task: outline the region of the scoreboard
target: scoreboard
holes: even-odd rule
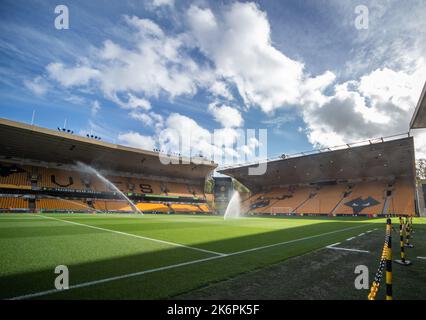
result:
[[[228,177],[213,177],[214,181],[214,192],[216,207],[221,212],[225,210],[227,205],[231,198],[234,190],[233,185],[232,179]]]

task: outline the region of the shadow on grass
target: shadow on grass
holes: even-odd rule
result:
[[[46,298],[164,298],[188,291],[215,281],[220,281],[238,274],[269,265],[322,247],[363,231],[372,226],[368,223],[357,224],[341,222],[328,222],[296,227],[208,242],[192,245],[196,247],[226,253],[231,253],[239,251],[313,236],[331,232],[333,233],[250,252],[215,259],[190,265],[147,274],[88,287],[70,290],[46,296]],[[68,265],[70,273],[70,286],[82,283],[181,263],[211,257],[215,255],[180,247],[173,247],[156,251],[148,252],[72,265]],[[55,276],[54,272],[55,264],[49,269],[4,276],[0,277],[0,298],[8,298],[41,291],[53,289]],[[73,231],[66,231],[68,235],[86,234],[86,228],[91,233],[105,233],[104,231],[87,228],[83,226],[67,227]],[[66,229],[51,227],[36,235],[40,237],[47,237],[59,234],[64,235]],[[340,230],[358,226],[359,228],[344,231],[334,232]],[[34,257],[34,259],[43,259],[43,257]]]

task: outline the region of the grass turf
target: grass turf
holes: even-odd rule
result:
[[[55,277],[54,268],[58,265],[67,265],[70,273],[70,286],[145,271],[146,273],[76,288],[36,297],[42,299],[111,299],[148,299],[169,298],[257,269],[321,248],[374,227],[384,227],[384,219],[291,217],[285,218],[246,218],[228,221],[216,216],[168,215],[124,215],[54,214],[42,216],[22,214],[18,215],[0,214],[0,298],[10,298],[52,289]],[[184,247],[131,236],[132,235],[151,238],[189,246]],[[195,263],[161,270],[157,269],[187,262]],[[193,248],[206,250],[229,255],[221,256]],[[270,245],[291,241],[280,245]],[[263,246],[271,247],[256,249]],[[116,233],[107,230],[122,232]]]

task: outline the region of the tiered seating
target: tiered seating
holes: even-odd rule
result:
[[[169,206],[165,205],[167,204],[159,203],[144,203],[140,202],[142,203],[137,203],[136,206],[142,211],[146,211],[150,212],[154,211],[159,212],[169,212],[170,210]]]
[[[143,179],[131,178],[130,177],[129,182],[135,186],[135,192],[137,193],[150,194],[156,194],[158,195],[163,194],[161,190],[160,184],[159,182],[147,179]]]
[[[63,188],[76,189],[81,190],[88,189],[100,192],[105,192],[114,191],[114,189],[102,181],[96,176],[81,172],[39,167],[36,170],[39,176],[38,187]],[[193,191],[199,196],[203,195],[201,188],[192,187],[190,188],[187,184],[171,182],[162,182],[145,179],[131,178],[116,176],[108,176],[107,178],[121,191],[125,193],[133,192],[137,193],[159,195],[194,197]],[[23,173],[20,179],[28,179],[27,174]],[[54,181],[51,180],[54,175]]]
[[[413,215],[415,212],[415,202],[414,204],[415,194],[414,184],[412,181],[403,179],[405,180],[400,180],[396,181],[394,190],[391,197],[390,196],[390,201],[387,213],[391,213],[405,215]]]
[[[129,187],[129,179],[124,177],[113,176],[111,177],[107,177],[107,179],[113,183],[118,189],[124,193],[132,192]],[[137,190],[137,186],[135,184],[135,190]],[[106,189],[105,191],[107,191]]]
[[[173,196],[193,197],[193,194],[191,193],[190,192],[187,185],[185,184],[170,182],[169,182],[165,185],[167,186],[168,194],[168,195]]]
[[[255,210],[256,213],[267,213],[271,214],[273,213],[277,213],[278,208],[286,209],[284,213],[291,213],[296,209],[304,202],[309,199],[310,194],[315,190],[309,187],[297,187],[289,189],[275,189],[269,193],[265,193],[263,196],[264,200],[270,198],[270,203],[268,206]]]
[[[247,198],[242,200],[241,203],[241,212],[248,212],[250,209],[251,204],[254,203],[254,199],[256,199],[260,198],[262,194],[252,194],[251,196]]]
[[[84,211],[90,209],[85,201],[80,200],[76,200],[54,199],[37,199],[36,202],[36,208],[38,209],[51,210],[80,210]]]
[[[38,171],[40,178],[38,182],[38,186],[42,187],[57,188],[80,189],[80,190],[87,189],[85,185],[82,182],[82,178],[83,178],[81,174],[75,171],[70,171],[57,169],[45,168],[39,167]],[[52,179],[53,176],[54,182]]]
[[[6,188],[23,188],[28,189],[31,185],[29,178],[29,173],[31,172],[31,168],[27,166],[22,166],[7,164],[0,163],[0,186]]]
[[[197,197],[202,197],[204,198],[205,196],[203,188],[201,186],[193,185],[188,185],[189,192],[191,193],[191,197],[193,195]]]
[[[336,206],[342,198],[345,190],[346,190],[346,185],[330,185],[326,186],[323,186],[316,191],[316,195],[311,198],[302,205],[296,210],[296,213],[301,214],[313,214],[320,213],[327,214],[331,213]]]
[[[97,201],[93,201],[93,206],[95,210],[103,211],[107,211],[106,201],[96,200]]]
[[[93,202],[93,205],[96,210],[105,211],[123,211],[130,212],[134,211],[133,209],[127,201],[119,201],[121,200],[113,201],[109,201],[97,200]]]
[[[334,213],[339,214],[353,214],[354,212],[353,208],[344,204],[359,198],[363,199],[367,199],[370,197],[379,202],[379,204],[370,206],[363,209],[360,213],[363,214],[381,214],[382,212],[385,200],[385,192],[387,183],[383,182],[375,181],[370,182],[362,182],[354,185],[351,192],[341,203]]]
[[[207,212],[205,213],[210,212],[211,212],[211,210],[208,206],[207,204],[202,204],[200,205],[199,206],[199,207],[202,212]]]
[[[313,187],[307,186],[275,188],[267,192],[255,194],[242,202],[241,207],[243,212],[249,212],[261,214],[287,213],[306,214],[352,214],[356,213],[369,215],[382,214],[386,200],[386,191],[389,190],[388,182],[384,181],[369,181],[352,184],[351,188],[346,184],[339,184]],[[414,214],[415,206],[415,192],[412,181],[408,180],[397,180],[394,191],[388,201],[389,202],[388,213],[403,214]],[[360,207],[360,211],[356,212],[353,207],[345,204],[353,201]]]
[[[113,191],[111,187],[107,184],[97,177],[92,175],[87,175],[87,174],[83,177],[83,181],[88,181],[89,183],[89,189],[92,190],[99,192],[109,192]]]
[[[202,211],[197,205],[187,204],[172,204],[171,206],[174,211],[177,212],[202,212]]]
[[[34,186],[59,189],[86,190],[101,192],[110,192],[115,190],[95,175],[87,172],[69,170],[68,166],[51,168],[35,166],[23,166],[8,164],[0,164],[1,168],[0,181],[0,188],[17,188],[17,187],[30,189]],[[149,194],[153,196],[166,196],[192,197],[196,196],[200,197],[204,197],[204,192],[202,186],[178,182],[119,176],[114,175],[110,175],[106,178],[113,183],[118,189],[124,193]],[[86,201],[47,198],[43,198],[36,200],[35,209],[52,210],[90,210],[92,209],[104,211],[133,211],[132,207],[125,201],[113,200],[97,200],[94,194],[89,207]],[[201,208],[198,204],[173,205],[174,209],[170,204],[162,203],[138,203],[137,206],[143,211],[169,212],[173,211],[182,212],[186,211],[201,212],[210,212],[210,208],[206,205]],[[4,206],[18,206],[18,201],[21,207],[23,200],[14,200],[13,204],[9,201],[3,200]],[[81,192],[77,192],[75,197],[84,196]],[[26,199],[24,208],[28,207]],[[155,198],[153,198],[148,201],[155,201]]]
[[[26,199],[15,197],[7,197],[5,198],[0,198],[0,209],[28,209],[28,202]]]
[[[140,202],[135,204],[141,211],[152,212],[154,211],[159,212],[167,212],[171,211],[182,212],[209,212],[211,211],[208,206],[204,204],[199,206],[194,204],[172,204],[169,206],[163,203],[152,203]],[[104,211],[133,211],[132,207],[125,201],[109,201],[97,200],[93,202],[94,209]]]

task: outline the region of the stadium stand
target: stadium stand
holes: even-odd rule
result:
[[[319,187],[315,195],[298,208],[296,212],[299,214],[306,214],[329,213],[327,214],[333,213],[334,210],[340,203],[344,198],[345,190],[346,192],[347,186],[345,185],[337,185],[328,185]]]
[[[250,175],[248,170],[253,164],[224,168],[217,171],[220,173],[233,177],[252,190],[252,196],[242,201],[242,211],[251,214],[337,215],[365,215],[372,216],[388,214],[399,215],[412,215],[416,214],[415,199],[414,145],[412,137],[406,135],[362,142],[356,144],[336,147],[335,150],[328,148],[324,150],[314,151],[309,154],[304,153],[277,159],[268,160],[266,173],[262,175]]]
[[[203,212],[200,208],[199,206],[190,204],[171,204],[171,208],[176,212]]]
[[[127,201],[107,201],[97,200],[93,202],[93,205],[94,209],[102,211],[113,211],[111,212],[121,211],[132,212],[133,210],[132,208]]]
[[[141,202],[136,204],[137,207],[144,212],[161,212],[166,213],[171,211],[171,209],[167,204],[161,203],[143,203]]]
[[[207,204],[202,204],[198,205],[198,206],[202,212],[207,213],[211,212],[211,210],[208,206]]]
[[[36,207],[37,209],[48,210],[57,210],[59,211],[66,210],[85,211],[89,208],[86,202],[81,200],[77,200],[57,199],[37,199],[36,202]]]
[[[350,188],[350,192],[346,198],[342,201],[336,209],[334,213],[341,214],[349,214],[358,213],[357,209],[362,210],[362,214],[381,214],[383,211],[385,196],[386,183],[382,182],[362,182],[355,184]],[[354,206],[350,206],[351,202]]]
[[[407,179],[404,179],[396,181],[394,190],[392,192],[388,209],[387,208],[386,213],[394,213],[402,215],[411,215],[415,210],[415,189],[412,188],[412,181]]]
[[[183,161],[178,164],[163,165],[160,161],[158,153],[116,145],[2,119],[0,119],[0,151],[0,193],[2,210],[24,209],[28,211],[49,210],[99,210],[109,212],[133,212],[132,207],[113,189],[96,176],[80,169],[76,162],[87,163],[96,168],[133,201],[142,212],[167,213],[192,212],[196,213],[211,212],[214,202],[210,195],[204,194],[205,177],[217,166],[206,159],[196,165]],[[371,215],[392,214],[415,215],[415,175],[413,138],[409,136],[377,139],[357,144],[268,160],[266,173],[260,176],[247,174],[251,164],[220,169],[220,173],[233,177],[251,190],[251,195],[242,199],[242,212],[257,214],[336,215]]]
[[[100,141],[6,120],[0,119],[0,191],[1,211],[20,209],[31,211],[79,211],[134,212],[132,206],[113,188],[89,170],[85,170],[78,163],[88,164],[97,170],[130,199],[144,212],[172,213],[177,212],[211,212],[204,194],[205,177],[217,166],[213,162],[203,159],[194,164],[188,159],[181,157],[178,164],[164,165],[160,160],[159,153],[121,146]],[[21,197],[28,196],[28,200]]]
[[[30,171],[31,173],[30,168],[26,166],[22,166],[14,164],[8,164],[0,162],[0,184],[2,187],[15,188],[26,188],[32,186],[29,178]]]
[[[26,199],[15,197],[3,197],[1,198],[0,199],[0,209],[28,209],[28,203]]]

